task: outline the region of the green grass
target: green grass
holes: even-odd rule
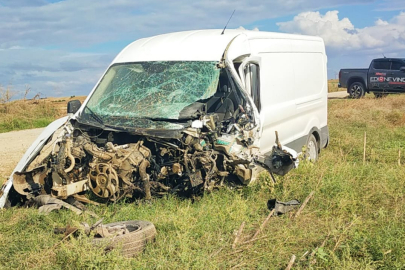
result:
[[[106,255],[99,249],[92,248],[88,239],[83,235],[63,241],[63,236],[53,234],[53,228],[84,222],[93,223],[97,220],[87,215],[79,216],[65,210],[45,216],[38,214],[36,209],[14,208],[0,211],[0,267],[7,269],[35,268],[40,269],[226,269],[234,267],[238,269],[284,269],[293,254],[297,256],[293,269],[405,269],[405,166],[405,158],[398,166],[399,150],[405,153],[405,96],[390,96],[383,99],[366,98],[361,100],[330,100],[329,107],[330,146],[322,151],[320,160],[315,164],[303,162],[300,167],[284,177],[279,177],[276,186],[271,185],[268,176],[264,174],[256,185],[234,190],[225,188],[206,195],[194,202],[173,197],[157,199],[150,204],[120,203],[100,207],[90,206],[91,210],[104,218],[104,222],[137,219],[149,220],[155,224],[158,234],[156,241],[148,246],[143,254],[133,259],[127,259],[120,256],[117,250]],[[268,214],[266,203],[271,197],[284,201],[294,199],[304,200],[312,190],[316,192],[299,217],[294,219],[289,215],[272,217],[260,236],[266,236],[249,245],[238,246],[234,251],[231,247],[241,222],[247,222],[241,240],[249,240]],[[365,131],[367,136],[366,160],[363,165],[363,141]],[[301,258],[308,250],[308,255]]]

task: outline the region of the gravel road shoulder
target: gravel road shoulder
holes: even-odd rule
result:
[[[39,129],[34,129],[18,131],[14,131],[6,133],[0,133],[0,177],[4,178],[8,177],[23,155],[28,148],[44,129],[45,128],[37,128]]]
[[[332,92],[328,93],[328,99],[340,99],[347,98],[348,96],[348,95],[347,91],[340,91],[338,92]]]

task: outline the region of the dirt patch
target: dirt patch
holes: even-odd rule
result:
[[[0,133],[0,165],[0,175],[2,178],[6,178],[10,175],[12,171],[28,148],[39,135],[42,132],[43,128],[33,129],[28,130],[16,131],[4,133]]]
[[[0,178],[6,179],[10,175],[12,171],[28,148],[39,135],[42,132],[43,128],[39,128],[35,129],[31,129],[19,131],[15,131],[4,133],[0,133]],[[66,111],[67,103],[71,100],[77,99],[83,102],[87,96],[79,96],[75,97],[71,97],[53,98],[48,98],[37,100],[30,100],[22,101],[24,100],[15,101],[13,102],[28,103],[44,102],[49,103],[58,110],[56,119],[62,117],[66,115]]]
[[[328,93],[328,99],[341,99],[348,98],[348,94],[347,91],[340,91],[336,92],[332,92]]]

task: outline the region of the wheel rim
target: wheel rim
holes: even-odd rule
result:
[[[353,97],[357,97],[356,98],[361,96],[362,92],[362,88],[358,85],[354,85],[351,90],[352,94]]]
[[[308,145],[308,149],[309,159],[312,160],[316,160],[317,154],[316,146],[314,142],[312,141],[313,140],[309,141]]]

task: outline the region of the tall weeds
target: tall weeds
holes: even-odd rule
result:
[[[10,101],[6,103],[0,104],[0,133],[14,130],[18,130],[35,128],[44,127],[53,121],[58,117],[59,113],[55,105],[45,100],[37,100],[33,101],[23,100],[19,100],[17,101]]]

